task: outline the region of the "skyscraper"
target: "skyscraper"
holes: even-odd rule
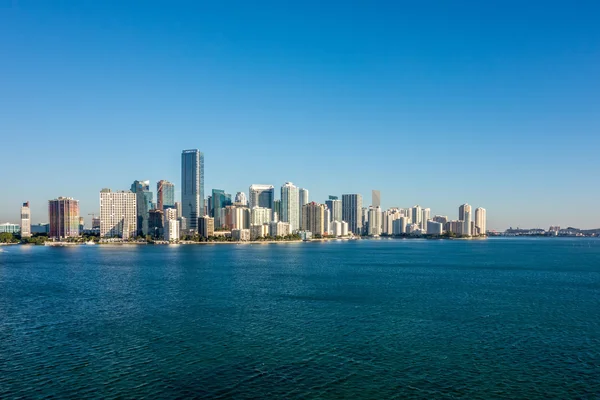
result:
[[[130,191],[123,191],[113,192],[109,189],[102,189],[100,193],[100,237],[111,237],[128,239],[135,236],[137,232],[137,207],[136,194]]]
[[[72,198],[60,197],[53,200],[49,200],[49,214],[50,228],[49,237],[61,239],[71,237],[75,237],[79,236],[79,201]]]
[[[188,225],[187,228],[191,230],[197,231],[198,218],[203,215],[204,205],[204,155],[196,149],[182,151],[182,171],[181,175],[182,183],[181,187],[182,209],[182,215],[186,220]]]
[[[273,217],[273,213],[276,212],[274,204],[275,200],[274,185],[252,184],[249,189],[249,208],[258,207],[268,208],[271,210],[271,214],[270,219],[274,218]],[[279,218],[282,216],[278,213]]]
[[[274,200],[273,205],[272,220],[275,221],[280,221],[281,215],[281,200]]]
[[[175,193],[174,184],[165,180],[161,180],[157,182],[157,209],[162,210],[166,208],[175,208]]]
[[[380,207],[381,205],[381,194],[379,190],[372,190],[372,206],[375,207]]]
[[[423,207],[422,212],[420,227],[421,229],[426,230],[427,228],[427,223],[431,218],[431,209],[429,208],[424,208]]]
[[[475,210],[475,225],[477,229],[478,227],[478,233],[481,235],[485,235],[487,232],[487,222],[486,209],[480,207]]]
[[[414,224],[421,226],[422,216],[422,210],[420,206],[416,204],[411,210],[411,223]]]
[[[281,188],[281,212],[280,221],[290,223],[292,232],[300,229],[299,210],[299,192],[297,187],[291,182],[286,182]]]
[[[152,202],[153,198],[152,193],[149,188],[151,183],[148,180],[144,181],[135,180],[131,186],[131,192],[136,193],[136,202],[137,230],[137,234],[143,236],[148,235],[149,229],[148,221],[149,219],[149,212],[152,208]]]
[[[360,235],[362,228],[362,196],[359,194],[342,194],[342,220],[348,223],[348,229],[356,235]]]
[[[330,215],[331,221],[342,221],[342,201],[337,199],[330,199],[325,201],[325,203],[330,211]]]
[[[325,226],[325,214],[326,206],[322,204],[311,202],[303,205],[303,210],[302,214],[303,218],[302,226],[304,230],[312,232],[313,234],[317,234],[322,235],[326,233]]]
[[[381,235],[382,231],[382,212],[379,206],[376,207],[372,206],[369,208],[368,225],[368,235],[373,236],[377,236]]]
[[[464,204],[459,207],[459,220],[463,220],[463,224],[462,235],[472,236],[472,229],[471,225],[472,217],[472,208],[469,204]]]
[[[246,206],[248,206],[248,201],[245,193],[243,192],[237,192],[235,196],[235,201],[233,202]]]
[[[216,189],[212,189],[212,204],[213,208],[212,211],[212,215],[214,218],[214,224],[215,228],[221,228],[223,224],[223,218],[222,211],[226,206],[231,205],[231,195],[224,192],[224,190]]]
[[[308,190],[303,188],[299,188],[299,214],[300,228],[306,230],[307,228],[302,224],[304,223],[303,216],[303,206],[309,203],[309,192]]]
[[[21,220],[20,229],[22,238],[26,238],[31,237],[31,215],[29,202],[27,202],[22,204],[21,211]]]

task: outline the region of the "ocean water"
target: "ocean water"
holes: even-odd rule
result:
[[[600,398],[600,239],[492,239],[476,241],[391,240],[263,245],[156,246],[122,247],[87,246],[74,248],[4,247],[0,253],[0,398],[218,398],[355,399],[428,398],[509,399]]]

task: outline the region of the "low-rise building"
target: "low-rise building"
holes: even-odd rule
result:
[[[251,239],[251,234],[250,229],[233,229],[231,232],[231,236],[233,240],[238,241],[250,241]]]
[[[264,238],[270,235],[270,231],[269,224],[262,224],[258,225],[251,225],[250,230],[250,240],[256,240],[260,238]]]
[[[270,235],[274,237],[279,236],[286,236],[292,234],[291,226],[289,222],[284,222],[278,221],[280,222],[271,222],[270,225]]]
[[[211,236],[214,236],[215,231],[214,230],[214,218],[213,218],[206,215],[205,216],[198,218],[198,230],[199,236],[206,239],[207,238]]]

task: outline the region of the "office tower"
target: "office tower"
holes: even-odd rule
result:
[[[275,190],[273,185],[254,184],[249,187],[249,208],[258,207],[269,208],[271,212],[270,220],[272,220],[276,211],[279,218],[281,217],[281,209],[275,210]]]
[[[272,220],[276,222],[280,220],[281,214],[281,200],[275,200],[273,203],[273,215]]]
[[[325,213],[326,207],[324,204],[320,204],[313,202],[304,205],[302,213],[303,219],[302,224],[303,230],[322,235],[326,233],[325,226]]]
[[[486,209],[480,207],[475,210],[475,225],[478,229],[478,234],[483,235],[487,234],[487,222]],[[561,229],[558,227],[557,232]]]
[[[459,207],[459,220],[463,220],[463,225],[462,234],[464,235],[471,236],[472,234],[471,224],[472,220],[472,208],[469,204],[464,204]]]
[[[201,237],[206,238],[211,237],[209,236],[214,236],[214,218],[207,216],[203,216],[198,219],[198,232]]]
[[[375,207],[380,207],[381,205],[381,195],[379,190],[372,190],[372,206]]]
[[[75,237],[79,236],[79,201],[72,198],[60,197],[53,200],[49,200],[49,214],[50,228],[49,237],[61,239],[71,237]]]
[[[303,188],[299,188],[298,192],[299,194],[299,218],[300,228],[306,231],[306,227],[303,226],[303,206],[309,203],[309,192],[308,190]]]
[[[422,216],[422,211],[421,206],[417,205],[412,208],[411,213],[411,223],[414,224],[421,226]]]
[[[157,209],[162,210],[175,207],[175,191],[174,184],[168,181],[164,180],[157,181]]]
[[[347,222],[349,231],[356,235],[360,235],[362,228],[362,196],[359,194],[342,194],[342,220]]]
[[[203,216],[204,204],[204,155],[196,149],[182,151],[182,168],[181,177],[182,181],[181,188],[182,210],[182,217],[186,218],[188,224],[187,229],[197,231],[197,226],[198,218]]]
[[[172,219],[167,221],[167,223],[164,228],[164,240],[171,242],[175,242],[179,241],[180,237],[180,222],[177,220],[172,220]]]
[[[281,212],[280,221],[290,223],[292,232],[300,229],[299,212],[298,205],[299,207],[299,192],[297,187],[292,184],[292,182],[286,182],[281,188]]]
[[[102,189],[100,193],[100,237],[107,237],[122,238],[126,240],[136,236],[137,230],[137,198],[136,194],[130,191],[121,191],[113,192],[109,189]]]
[[[148,235],[155,239],[160,238],[163,234],[163,229],[167,227],[167,222],[168,220],[164,218],[164,213],[162,209],[154,209],[149,211],[148,231]],[[166,210],[171,210],[175,211],[176,210],[170,209]],[[175,214],[173,211],[171,215]],[[175,219],[174,217],[170,219]]]
[[[443,224],[439,222],[436,222],[432,220],[428,220],[427,223],[427,234],[434,235],[442,235],[443,231]]]
[[[248,206],[248,201],[245,193],[243,192],[237,192],[235,196],[235,201],[233,202],[246,206]]]
[[[224,192],[224,190],[216,189],[212,189],[212,203],[213,209],[211,210],[211,214],[215,220],[215,228],[221,228],[223,224],[223,218],[222,211],[226,206],[231,205],[231,195]]]
[[[431,218],[431,212],[430,208],[424,208],[420,211],[422,211],[421,221],[420,225],[421,229],[426,230],[427,228],[427,220],[428,222]]]
[[[373,236],[377,236],[381,235],[382,231],[382,212],[380,207],[375,207],[371,206],[369,209],[368,224],[368,235]]]
[[[253,207],[251,210],[251,225],[262,225],[271,222],[271,211],[269,208],[261,207]]]
[[[21,217],[20,230],[22,238],[27,238],[31,237],[31,214],[29,202],[27,202],[22,204],[21,211]]]
[[[331,213],[330,212],[331,217],[330,221],[339,221],[341,222],[343,220],[342,215],[342,200],[334,199],[330,199],[325,202],[327,206]],[[334,196],[329,196],[332,197],[336,197]]]
[[[136,193],[136,203],[137,211],[136,209],[137,223],[137,235],[144,236],[148,234],[148,226],[149,212],[152,207],[152,194],[149,189],[150,183],[149,181],[141,181],[135,180],[131,186],[131,192]]]
[[[205,206],[206,211],[205,215],[207,215],[213,217],[215,216],[212,213],[213,208],[214,208],[211,195],[209,195],[206,200],[206,208]]]

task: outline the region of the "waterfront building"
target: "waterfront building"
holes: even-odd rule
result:
[[[362,196],[359,194],[342,194],[342,220],[347,222],[349,226],[349,231],[356,235],[360,235],[362,230]]]
[[[79,232],[80,236],[82,234],[84,229],[85,223],[84,217],[79,216]]]
[[[44,235],[45,234],[49,234],[50,228],[50,227],[49,223],[41,223],[37,224],[31,225],[31,234],[40,234]]]
[[[325,212],[326,206],[323,204],[319,204],[315,202],[312,202],[304,205],[302,213],[303,219],[302,226],[304,231],[308,231],[314,234],[318,234],[322,235],[328,233],[325,229]]]
[[[211,237],[209,236],[214,236],[214,218],[206,215],[204,216],[199,218],[198,221],[198,232],[201,237],[206,238]]]
[[[274,221],[276,222],[280,220],[281,212],[281,200],[275,200],[273,203],[274,205],[272,221]]]
[[[223,212],[220,227],[230,229],[249,229],[250,223],[250,211],[247,207],[239,205],[227,205],[222,210]]]
[[[179,220],[177,213],[177,210],[172,208],[168,208],[163,211],[163,217],[166,225],[166,221],[171,220]]]
[[[486,209],[480,207],[475,210],[475,225],[478,230],[478,235],[483,235],[487,234],[487,222]],[[557,232],[560,231],[560,227],[558,227]]]
[[[181,202],[175,202],[175,209],[177,212],[177,219],[179,219],[183,217],[183,210]]]
[[[308,241],[312,239],[313,237],[313,233],[309,231],[302,230],[302,231],[297,232],[300,237],[300,239],[304,241]]]
[[[406,229],[406,233],[410,234],[414,234],[414,235],[422,233],[421,232],[421,230],[418,224],[414,223],[407,225]]]
[[[166,180],[161,180],[157,182],[157,209],[162,210],[175,207],[175,191],[174,184]]]
[[[421,225],[422,217],[422,209],[418,204],[411,209],[411,223],[414,224]]]
[[[149,211],[148,229],[148,233],[152,238],[157,239],[163,236],[164,231],[162,230],[167,226],[169,219],[164,218],[164,213],[162,209],[154,209]],[[176,218],[170,218],[170,220],[176,220]],[[171,213],[175,215],[175,212]]]
[[[471,224],[472,220],[472,207],[468,204],[464,204],[459,207],[459,219],[463,221],[463,227],[462,234],[468,236],[472,236],[472,228]]]
[[[182,212],[182,216],[185,217],[189,225],[187,229],[197,232],[197,222],[199,217],[203,216],[204,206],[204,155],[197,149],[192,149],[182,151],[182,167],[181,176],[182,182],[181,186]]]
[[[164,227],[164,240],[171,242],[178,242],[180,239],[180,224],[178,220],[176,220],[170,219],[170,221],[169,219]]]
[[[349,234],[349,224],[345,221],[341,221],[342,229],[342,236],[348,236]]]
[[[431,212],[430,208],[423,208],[422,210],[422,214],[420,226],[422,230],[426,230],[427,228],[427,223],[431,218]]]
[[[22,238],[27,238],[31,237],[31,215],[30,206],[29,202],[24,202],[21,208],[21,213],[20,232]]]
[[[393,208],[388,210],[387,210],[382,213],[382,234],[393,235],[393,222],[403,216],[402,212],[397,208]]]
[[[324,231],[326,234],[330,234],[331,230],[331,219],[330,215],[331,215],[330,211],[325,205],[324,218]]]
[[[268,224],[271,220],[271,213],[272,215],[271,209],[263,207],[256,206],[251,209],[251,213],[250,222],[251,225],[259,225]]]
[[[375,207],[381,207],[381,194],[379,190],[372,190],[372,206]]]
[[[14,234],[12,235],[19,234],[21,231],[21,225],[7,222],[6,223],[0,224],[0,233],[9,233]]]
[[[250,240],[257,240],[257,239],[262,237],[263,238],[269,236],[270,232],[270,228],[268,223],[265,224],[251,225],[250,230]]]
[[[100,217],[94,217],[93,215],[92,220],[92,227],[91,225],[92,230],[100,230]]]
[[[269,208],[271,211],[270,221],[273,219],[273,213],[277,212],[280,217],[280,210],[275,210],[275,189],[273,185],[254,184],[249,187],[249,208],[258,207]]]
[[[428,220],[427,223],[427,234],[434,235],[442,235],[443,233],[443,224],[439,222],[436,222],[432,220]]]
[[[251,234],[250,229],[232,229],[231,232],[231,236],[234,241],[250,241],[251,239]]]
[[[381,208],[377,206],[377,207],[372,206],[369,208],[368,221],[368,236],[380,236],[382,232],[382,213]]]
[[[79,201],[68,197],[58,197],[57,199],[49,200],[48,204],[50,228],[49,237],[58,239],[62,239],[72,237],[77,237],[80,235],[79,224]]]
[[[458,235],[462,235],[463,233],[464,221],[460,220],[451,220],[453,221],[448,221],[445,225],[444,230]]]
[[[407,225],[409,225],[410,218],[409,220],[409,218],[405,216],[401,216],[401,217],[393,221],[393,235],[397,235],[406,234],[407,232]]]
[[[445,225],[448,221],[448,217],[446,216],[441,216],[437,215],[432,218],[433,221],[441,223]]]
[[[270,235],[274,237],[279,236],[286,236],[292,234],[292,227],[290,223],[286,222],[278,221],[280,222],[272,222],[268,225],[270,225]]]
[[[231,205],[231,195],[224,192],[224,190],[216,189],[212,189],[212,204],[213,208],[211,211],[211,216],[215,218],[215,228],[221,228],[223,224],[223,215],[222,210],[227,206]]]
[[[361,210],[361,220],[362,226],[360,235],[368,235],[369,221],[369,209],[365,207],[364,206]]]
[[[234,202],[245,206],[248,206],[248,202],[246,194],[243,192],[237,192],[234,199]]]
[[[334,220],[331,224],[331,232],[332,236],[337,237],[342,236],[342,222],[340,221]]]
[[[335,199],[330,199],[325,202],[325,203],[330,211],[331,216],[330,217],[330,221],[341,221],[343,220],[342,215],[342,200],[338,200],[337,198]],[[336,197],[334,196],[329,196],[332,197]]]
[[[282,222],[286,222],[290,224],[292,231],[298,230],[300,229],[299,210],[299,189],[291,182],[286,182],[281,188],[281,214],[279,218]]]
[[[118,237],[126,240],[136,236],[137,230],[137,198],[136,194],[130,191],[121,191],[113,192],[109,189],[102,189],[100,193],[100,237]]]
[[[308,190],[303,188],[299,188],[299,208],[298,206],[299,214],[299,219],[300,229],[306,230],[306,227],[302,225],[304,220],[303,215],[303,206],[309,203],[309,192]]]
[[[135,180],[131,186],[131,192],[136,193],[136,206],[137,228],[137,235],[144,236],[148,234],[148,228],[149,212],[152,207],[152,194],[149,189],[150,183],[148,180],[144,181]]]

